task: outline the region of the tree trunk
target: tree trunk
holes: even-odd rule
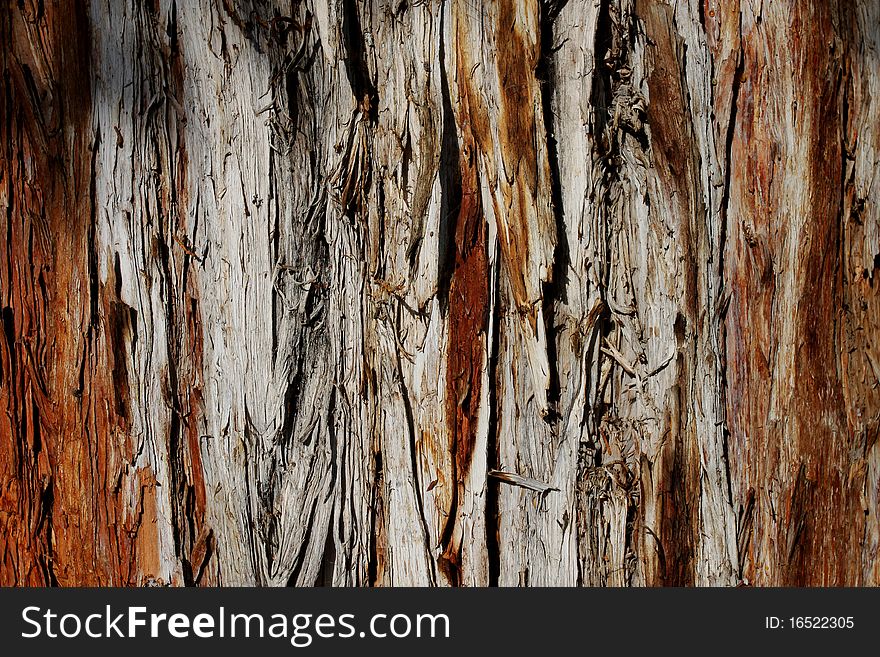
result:
[[[193,0],[6,1],[0,20],[0,228],[5,259],[0,268],[0,585],[872,585],[880,583],[880,298],[873,278],[880,268],[880,5],[876,1],[606,0]]]

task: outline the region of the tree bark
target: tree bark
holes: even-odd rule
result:
[[[880,578],[880,298],[873,278],[880,268],[880,6],[876,1],[566,0],[151,0],[7,1],[0,17],[0,231],[5,260],[0,268],[0,585],[564,585],[877,585]]]

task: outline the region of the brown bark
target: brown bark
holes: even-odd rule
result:
[[[880,302],[873,278],[880,263],[880,131],[880,8],[872,1],[787,0],[760,5],[712,0],[441,1],[325,0],[257,3],[244,0],[8,2],[0,16],[0,224],[5,260],[0,270],[0,585],[874,585],[880,583]]]

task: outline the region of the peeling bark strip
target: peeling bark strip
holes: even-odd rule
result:
[[[447,417],[450,427],[452,451],[454,455],[452,481],[463,483],[468,475],[476,446],[484,367],[487,349],[486,342],[488,313],[489,281],[485,220],[481,208],[479,196],[479,181],[473,161],[475,155],[473,138],[468,135],[463,139],[461,159],[461,199],[453,236],[454,261],[448,295],[449,308],[446,386]],[[460,536],[455,536],[453,525],[456,519],[458,493],[453,498],[454,504],[449,522],[448,537],[444,536],[444,562],[448,564],[450,582],[457,583],[460,576],[457,572],[460,561]],[[465,116],[461,123],[467,127],[469,122]]]
[[[875,169],[880,153],[880,6],[869,0],[834,5],[820,0],[762,3],[647,0],[489,0],[249,2],[245,0],[10,2],[0,18],[0,247],[0,585],[875,585],[880,583],[880,189]]]

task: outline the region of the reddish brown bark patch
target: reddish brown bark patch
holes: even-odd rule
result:
[[[449,163],[458,167],[460,202],[457,208],[451,208],[453,225],[449,247],[452,253],[449,259],[451,272],[448,295],[448,328],[446,390],[446,414],[453,460],[452,480],[454,484],[450,510],[441,539],[443,553],[439,560],[439,568],[450,584],[460,584],[461,545],[454,529],[459,520],[458,504],[464,489],[464,481],[471,466],[475,444],[481,392],[488,312],[489,280],[485,219],[480,192],[478,161],[480,143],[489,139],[488,120],[478,93],[470,84],[470,69],[467,49],[469,44],[467,16],[460,16],[454,46],[456,50],[459,110],[456,115],[458,163]]]
[[[476,169],[472,160],[473,142],[464,144],[461,161],[462,199],[453,237],[454,265],[449,292],[448,344],[446,386],[447,421],[449,425],[454,461],[456,489],[460,490],[471,465],[476,437],[482,379],[488,311],[488,263],[486,247],[485,222],[480,201]],[[444,537],[445,543],[444,557],[441,562],[451,583],[459,583],[460,547],[451,540],[452,529],[456,521],[458,493],[453,496],[453,508]]]
[[[455,265],[450,285],[449,300],[449,343],[447,367],[447,407],[453,434],[453,443],[459,479],[467,473],[471,462],[482,378],[488,307],[488,263],[486,249],[485,223],[476,186],[476,173],[471,163],[462,161],[463,189],[461,206],[454,235]]]
[[[112,373],[123,374],[108,356],[111,341],[123,338],[113,308],[98,281],[97,254],[94,250],[94,137],[91,127],[88,18],[85,5],[12,3],[0,18],[0,56],[2,60],[0,182],[3,186],[0,231],[4,235],[5,263],[0,270],[0,293],[5,339],[1,341],[0,430],[0,578],[1,584],[126,584],[134,547],[124,528],[126,514],[117,484],[122,464],[132,456],[126,435],[126,388],[117,392]]]
[[[743,564],[744,577],[758,584],[793,585],[853,585],[861,582],[860,547],[865,518],[859,502],[860,482],[850,476],[862,437],[852,435],[848,427],[840,362],[839,325],[843,308],[841,265],[843,154],[841,37],[837,12],[821,2],[784,11],[767,11],[760,21],[749,22],[743,35],[743,64],[736,123],[731,144],[730,205],[724,277],[732,294],[726,329],[731,478],[735,504],[744,505],[751,487],[755,489],[753,533]]]
[[[831,12],[819,11],[818,15],[803,16],[804,31],[810,33],[798,69],[815,73],[805,76],[814,119],[810,139],[808,183],[812,190],[807,231],[799,240],[801,293],[797,311],[797,335],[795,366],[798,373],[794,405],[799,452],[803,460],[805,473],[795,483],[790,497],[794,500],[803,498],[805,519],[801,556],[789,555],[789,572],[785,585],[852,585],[860,580],[858,547],[864,523],[859,496],[861,487],[848,476],[861,439],[848,431],[839,361],[842,348],[837,339],[843,301],[841,251],[843,161],[842,154],[842,66],[831,48],[837,37],[833,30]],[[816,18],[828,27],[828,32],[817,30],[813,22]]]

